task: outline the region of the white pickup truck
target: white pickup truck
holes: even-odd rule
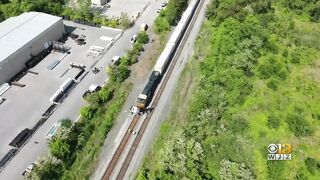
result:
[[[28,176],[26,175],[30,174],[33,169],[35,165],[35,163],[30,163],[32,164],[29,164],[22,174],[24,176]]]
[[[85,97],[85,96],[89,95],[91,93],[99,91],[101,88],[101,86],[95,84],[91,84],[89,87],[89,91],[88,89],[82,96],[84,99]]]

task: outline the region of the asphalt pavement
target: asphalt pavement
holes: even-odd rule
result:
[[[109,49],[97,63],[95,66],[103,68],[104,69],[97,74],[93,74],[90,70],[90,72],[76,87],[69,95],[65,100],[57,109],[54,113],[46,122],[33,136],[29,141],[20,151],[9,163],[0,174],[0,179],[6,179],[10,180],[23,179],[22,173],[27,166],[31,163],[37,160],[38,157],[42,154],[46,154],[48,150],[47,142],[45,138],[46,134],[52,125],[64,118],[69,118],[73,120],[77,120],[79,116],[80,109],[84,104],[82,100],[82,94],[89,88],[90,84],[102,84],[108,80],[107,74],[105,73],[104,68],[108,63],[110,63],[112,57],[116,55],[121,55],[125,54],[127,49],[129,49],[131,45],[129,41],[132,36],[138,32],[142,23],[153,24],[153,22],[156,17],[156,10],[159,6],[161,2],[152,2],[145,10],[134,26],[129,29],[125,31],[115,44]],[[118,122],[119,128],[123,122]],[[137,96],[135,97],[132,96],[132,99],[136,99]],[[136,92],[140,92],[139,88]],[[114,136],[113,141],[116,136]],[[127,109],[128,107],[123,108]]]
[[[75,27],[73,33],[86,35],[86,44],[81,46],[76,44],[70,37],[63,46],[71,47],[70,54],[53,51],[34,67],[29,70],[35,73],[28,73],[19,80],[18,83],[24,84],[26,87],[10,86],[12,87],[1,96],[7,99],[0,107],[0,158],[12,147],[8,145],[20,131],[26,128],[31,129],[41,117],[41,116],[52,103],[49,99],[60,87],[68,78],[73,78],[81,71],[77,68],[72,68],[69,66],[70,62],[79,64],[79,63],[89,67],[102,57],[88,57],[87,52],[91,46],[97,46],[105,48],[111,42],[99,39],[102,37],[109,37],[109,39],[115,39],[122,31],[111,29],[88,27],[81,25],[77,25],[71,22],[65,21],[64,24]],[[53,67],[53,63],[57,64]]]
[[[105,9],[104,14],[110,17],[121,17],[121,13],[126,13],[130,19],[133,16],[137,16],[139,12],[143,11],[150,3],[152,1],[156,2],[154,1],[156,0],[129,0],[121,1],[117,0],[113,0],[109,3],[108,3],[110,6],[110,8]]]

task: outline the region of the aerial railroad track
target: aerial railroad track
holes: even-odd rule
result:
[[[170,77],[178,60],[178,58],[190,34],[192,28],[198,16],[203,5],[205,0],[200,0],[200,1],[187,27],[186,31],[185,31],[176,51],[173,57],[168,69],[157,93],[153,100],[151,106],[153,110],[157,105],[163,92]],[[102,180],[109,180],[118,161],[122,155],[125,149],[132,134],[131,132],[136,126],[141,116],[136,113],[126,132],[111,160],[109,163],[107,168],[103,175]],[[116,179],[118,180],[122,180],[124,177],[133,157],[138,147],[151,118],[154,111],[152,110],[147,116],[144,120],[130,149],[122,165],[119,173]]]

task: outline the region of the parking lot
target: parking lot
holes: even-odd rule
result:
[[[108,3],[110,6],[110,8],[105,9],[104,15],[111,17],[121,17],[121,13],[124,12],[130,17],[134,16],[135,18],[139,13],[141,14],[146,7],[150,4],[150,0],[111,0],[110,3]]]
[[[31,73],[28,73],[17,82],[26,86],[24,87],[13,86],[1,96],[7,100],[0,105],[0,158],[11,148],[8,144],[20,131],[26,128],[32,128],[46,110],[52,103],[49,99],[69,77],[72,79],[79,73],[80,69],[70,67],[70,62],[78,64],[82,64],[86,66],[86,72],[90,71],[112,45],[120,36],[122,32],[121,30],[106,28],[101,28],[85,26],[66,21],[65,20],[66,30],[72,30],[72,33],[78,35],[84,35],[86,44],[78,45],[70,36],[63,46],[71,47],[70,54],[53,51],[38,64],[34,68],[30,69]],[[103,71],[105,67],[100,66],[99,69]]]

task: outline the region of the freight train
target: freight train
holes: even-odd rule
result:
[[[141,94],[139,94],[137,102],[137,107],[142,110],[146,108],[152,99],[154,92],[159,84],[163,74],[164,74],[170,62],[173,57],[186,30],[198,5],[200,1],[201,0],[192,0],[189,4],[188,8],[186,9],[181,18],[173,33],[170,38],[169,41],[158,59],[150,76],[148,82],[143,90]]]

